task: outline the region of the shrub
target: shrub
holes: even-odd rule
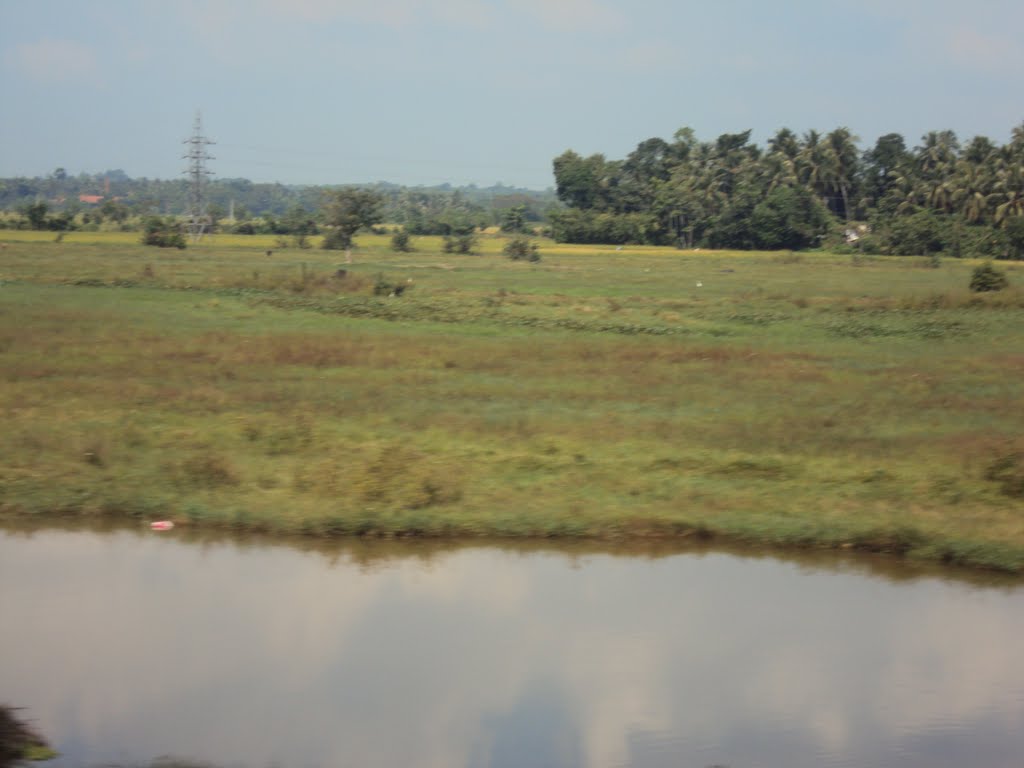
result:
[[[442,247],[445,253],[472,254],[476,241],[476,237],[471,234],[463,234],[454,236],[444,236]]]
[[[573,208],[555,211],[551,215],[550,235],[558,242],[609,244],[615,245],[631,243],[658,243],[658,224],[655,216],[648,213],[597,213],[592,210],[580,210]]]
[[[335,228],[333,229],[328,229],[321,243],[321,248],[327,250],[347,250],[351,248],[353,243],[352,233]]]
[[[186,242],[179,226],[173,219],[165,219],[158,216],[153,216],[146,219],[143,231],[142,244],[160,247],[174,247],[180,249],[186,248]]]
[[[408,283],[394,283],[389,280],[382,274],[378,274],[374,287],[374,295],[394,297],[402,295],[408,287]]]
[[[950,239],[948,218],[939,215],[929,210],[922,210],[911,214],[897,216],[888,221],[882,235],[885,252],[894,255],[927,255],[943,250]]]
[[[391,246],[393,250],[400,252],[409,252],[413,250],[409,233],[403,230],[398,230],[393,235],[391,239]]]
[[[971,292],[991,292],[1003,290],[1008,287],[1008,280],[1006,274],[996,269],[989,261],[973,269],[970,285]]]
[[[513,238],[507,242],[503,248],[504,254],[513,260],[523,260],[533,262],[541,261],[537,245],[529,240],[527,237],[519,236]]]

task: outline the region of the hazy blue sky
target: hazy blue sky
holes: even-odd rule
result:
[[[784,125],[798,132],[848,126],[866,147],[885,132],[901,132],[912,147],[927,130],[952,129],[964,140],[981,133],[1001,143],[1024,118],[1024,1],[1007,0],[537,0],[0,0],[0,176],[46,174],[60,166],[75,174],[120,168],[133,176],[172,178],[183,169],[181,140],[190,133],[195,110],[201,109],[206,133],[218,142],[210,166],[217,176],[290,183],[351,183],[381,180],[407,184],[502,182],[536,188],[551,186],[551,159],[566,149],[620,158],[652,135],[669,139],[680,126],[691,126],[702,141],[751,128],[759,144]]]

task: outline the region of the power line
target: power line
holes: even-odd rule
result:
[[[189,221],[188,228],[190,240],[195,243],[200,240],[210,223],[206,205],[205,187],[211,173],[206,169],[205,162],[214,158],[206,152],[206,146],[216,143],[202,136],[201,115],[197,109],[192,135],[182,142],[189,147],[183,158],[189,160],[189,168],[182,173],[188,174],[190,183],[189,198]]]

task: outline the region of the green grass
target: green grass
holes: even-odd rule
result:
[[[61,243],[26,232],[4,232],[0,254],[0,509],[5,516],[94,515],[173,519],[182,524],[313,535],[593,537],[721,537],[773,545],[863,549],[1024,572],[1024,267],[1007,264],[1011,290],[977,297],[967,291],[973,262],[946,260],[938,270],[910,258],[855,259],[829,254],[709,253],[646,247],[618,249],[542,244],[539,265],[501,258],[502,238],[483,237],[478,256],[443,255],[438,238],[413,238],[414,253],[392,253],[387,236],[361,236],[352,265],[339,252],[274,248],[259,238],[218,237],[181,252],[144,248],[131,233],[70,233]],[[380,282],[406,288],[400,296],[374,295]]]

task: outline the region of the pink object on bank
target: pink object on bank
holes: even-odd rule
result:
[[[151,529],[158,531],[166,531],[172,529],[174,526],[174,522],[167,520],[161,521],[155,521],[150,524]]]

